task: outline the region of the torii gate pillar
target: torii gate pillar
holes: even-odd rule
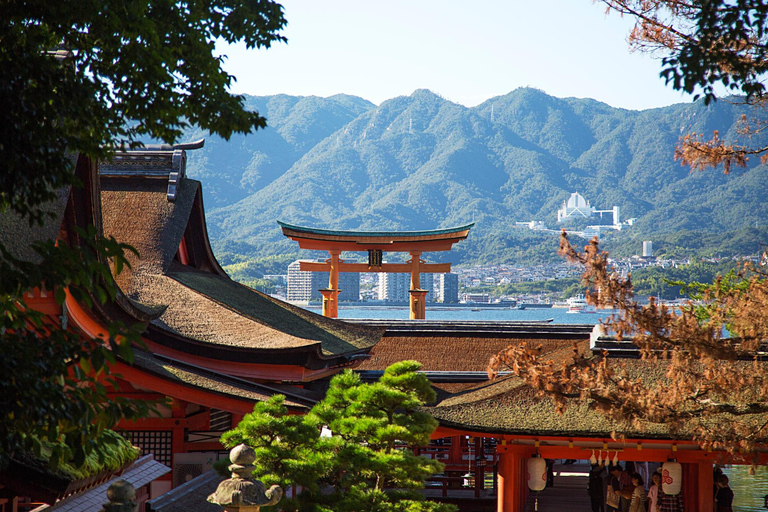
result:
[[[340,256],[341,251],[337,250],[329,250],[330,257],[329,262],[330,266],[329,271],[329,281],[328,288],[319,290],[323,297],[322,308],[323,317],[338,318],[338,299],[340,291],[338,287],[339,278]]]
[[[425,319],[426,315],[426,295],[429,291],[421,289],[420,282],[420,268],[421,262],[420,258],[422,251],[410,251],[411,258],[411,271],[410,288],[409,292],[410,296],[410,319]]]

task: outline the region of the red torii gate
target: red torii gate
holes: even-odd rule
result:
[[[365,272],[410,273],[410,319],[425,319],[425,296],[427,291],[420,288],[420,273],[450,273],[451,263],[427,264],[420,257],[423,252],[440,251],[448,251],[456,243],[466,238],[473,223],[454,228],[423,231],[380,232],[376,231],[345,231],[318,229],[291,225],[277,220],[284,235],[299,243],[299,247],[304,249],[328,251],[330,258],[323,263],[313,262],[300,262],[300,269],[304,271],[328,271],[330,275],[328,288],[320,290],[323,297],[323,316],[335,318],[338,316],[338,272]],[[340,259],[341,251],[368,251],[368,263],[347,263]],[[412,259],[405,263],[383,263],[383,251],[392,252],[408,252]]]

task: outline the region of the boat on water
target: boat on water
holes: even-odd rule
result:
[[[568,306],[568,313],[596,313],[596,306],[588,304],[584,294],[579,294],[573,297],[572,297],[567,300]]]
[[[525,303],[518,303],[516,309],[535,309],[552,308],[552,303],[535,303],[527,302]]]

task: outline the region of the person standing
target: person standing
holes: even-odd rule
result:
[[[661,490],[661,476],[658,472],[654,472],[651,477],[652,481],[652,484],[647,494],[648,498],[648,512],[660,512],[659,503],[659,494]]]
[[[603,482],[604,468],[597,464],[593,464],[590,470],[588,484],[588,493],[590,497],[592,512],[604,512],[604,491]]]
[[[620,510],[619,498],[618,495],[621,491],[621,487],[619,478],[621,474],[622,470],[621,466],[617,465],[615,466],[611,466],[609,472],[611,476],[607,488],[606,507],[609,512],[615,512]]]
[[[734,495],[733,491],[729,488],[729,480],[727,476],[723,474],[721,474],[716,482],[717,490],[715,498],[717,512],[733,512],[732,506]]]
[[[633,478],[627,470],[622,470],[619,477],[621,490],[620,493],[621,496],[620,501],[620,508],[621,512],[629,512],[631,502],[635,486],[633,483]],[[628,468],[630,463],[627,464]]]
[[[644,482],[641,475],[637,472],[632,475],[631,480],[634,487],[630,502],[629,512],[646,512],[646,508],[647,496],[644,487]]]
[[[660,487],[658,492],[659,500],[659,508],[660,512],[684,512],[684,502],[682,494],[673,495],[667,494],[663,492],[663,487]]]

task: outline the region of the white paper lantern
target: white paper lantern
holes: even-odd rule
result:
[[[527,462],[527,469],[528,473],[527,477],[529,489],[533,491],[542,491],[546,486],[547,473],[546,462],[543,458],[539,457],[529,458]]]
[[[682,485],[682,467],[680,463],[676,462],[665,462],[662,466],[662,489],[665,494],[673,495],[677,495],[680,493]]]

